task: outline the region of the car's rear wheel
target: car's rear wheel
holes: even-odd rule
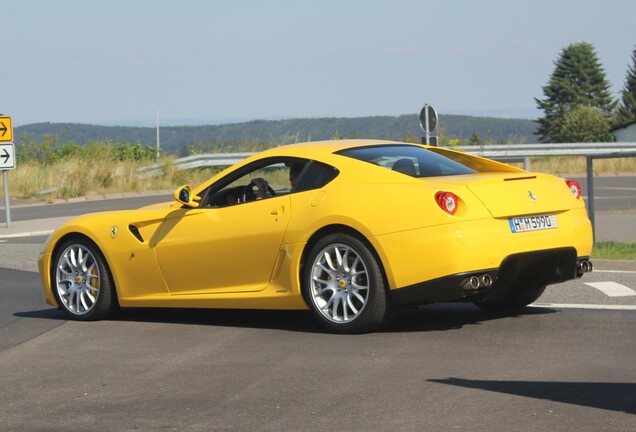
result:
[[[54,259],[51,274],[54,295],[60,307],[70,318],[78,320],[95,320],[105,318],[110,312],[114,304],[111,279],[103,257],[96,245],[85,239],[77,238],[66,241],[59,247]]]
[[[503,298],[495,300],[483,300],[475,301],[474,304],[486,310],[503,312],[520,309],[534,302],[544,293],[546,286],[540,285],[518,290],[510,290]]]
[[[365,244],[356,238],[346,234],[331,234],[323,238],[313,246],[307,258],[303,280],[303,294],[313,314],[324,327],[337,333],[362,333],[376,330],[384,323],[389,313],[390,306],[383,275],[377,260]]]

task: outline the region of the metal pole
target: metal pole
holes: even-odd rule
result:
[[[3,169],[3,173],[4,195],[4,199],[6,215],[6,227],[8,228],[10,227],[11,219],[10,213],[9,198],[8,180],[7,171]]]
[[[530,171],[531,169],[531,162],[530,157],[525,157],[524,160],[524,168],[526,171]]]
[[[160,155],[160,138],[159,119],[159,111],[157,108],[156,113],[156,158],[159,159]]]
[[[429,116],[429,114],[428,105],[425,105],[425,129],[426,145],[430,145]]]
[[[588,216],[591,222],[593,233],[593,241],[595,244],[595,216],[594,218],[595,211],[594,200],[593,167],[593,156],[586,156],[587,176],[588,202]]]

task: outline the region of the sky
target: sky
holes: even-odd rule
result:
[[[534,98],[541,98],[562,49],[575,42],[593,43],[615,98],[623,87],[636,43],[636,0],[538,0],[526,1],[504,0],[206,0],[0,0],[0,113],[11,116],[14,127],[35,122],[61,122],[116,125],[154,125],[158,116],[162,125],[225,123],[257,119],[388,116],[419,113],[424,104],[431,104],[440,114],[486,115],[496,117],[536,118],[541,115]]]

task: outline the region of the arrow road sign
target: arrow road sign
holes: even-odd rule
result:
[[[13,131],[11,117],[5,116],[0,116],[0,142],[13,142]]]
[[[0,170],[6,170],[15,168],[15,150],[13,142],[8,144],[0,144]]]

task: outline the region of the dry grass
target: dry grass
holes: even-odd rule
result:
[[[555,157],[541,157],[531,158],[530,167],[531,171],[548,173],[562,176],[571,175],[585,175],[587,171],[586,158],[581,156],[574,157],[560,156]],[[627,158],[602,159],[594,159],[593,166],[594,175],[617,175],[632,174],[636,173],[636,157]],[[523,168],[522,164],[513,164],[519,166]]]
[[[150,162],[126,161],[115,162],[105,159],[89,159],[78,157],[72,157],[46,165],[34,162],[20,164],[8,174],[10,195],[15,198],[31,198],[43,200],[65,199],[83,196],[127,192],[158,191],[172,190],[183,184],[198,185],[216,173],[219,169],[176,171],[170,158],[162,160],[164,164],[163,172],[160,176],[144,178],[138,175],[137,168],[151,164]],[[531,170],[559,175],[586,175],[586,157],[538,157],[531,159]],[[616,175],[636,173],[636,158],[597,159],[594,163],[594,175]],[[513,164],[519,167],[523,164]]]
[[[97,161],[93,160],[89,161],[79,158],[70,158],[47,165],[43,165],[35,162],[24,163],[9,173],[9,192],[11,197],[27,199],[31,198],[43,200],[65,199],[90,195],[103,195],[113,193],[171,190],[182,184],[188,183],[197,185],[212,175],[217,171],[211,170],[177,171],[170,160],[166,160],[162,174],[158,176],[145,178],[138,175],[137,168],[150,164],[131,161],[122,161],[116,162],[108,160]]]

